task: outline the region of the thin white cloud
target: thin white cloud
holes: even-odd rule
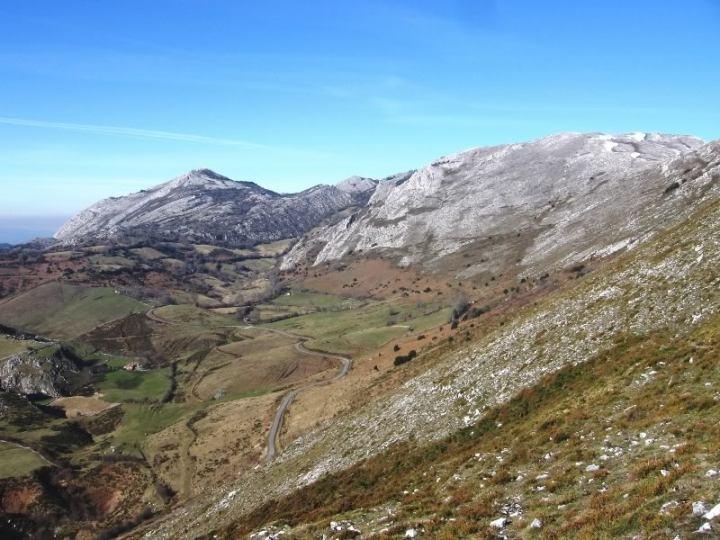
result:
[[[241,147],[255,149],[271,149],[269,146],[245,140],[221,138],[193,134],[115,126],[56,122],[10,117],[0,117],[0,124],[18,126],[71,131],[127,137],[149,140],[165,140],[214,145]]]

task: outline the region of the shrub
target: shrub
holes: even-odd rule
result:
[[[460,296],[455,302],[453,306],[451,317],[451,321],[458,319],[469,309],[470,303],[464,295],[460,295]]]
[[[668,194],[677,189],[681,186],[680,185],[678,182],[674,182],[668,186],[664,191],[664,194]]]
[[[415,350],[411,350],[407,355],[399,355],[395,357],[394,361],[394,365],[397,366],[401,365],[410,361],[416,357],[417,356],[417,352]]]
[[[476,318],[490,311],[490,306],[484,306],[482,307],[474,307],[470,308],[464,316],[462,320],[466,320]]]

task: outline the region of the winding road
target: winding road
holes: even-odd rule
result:
[[[347,357],[331,353],[312,350],[305,347],[304,342],[310,338],[289,332],[272,328],[262,327],[261,330],[273,333],[296,340],[295,347],[298,352],[305,355],[336,359],[340,364],[337,374],[330,380],[311,382],[303,386],[290,390],[283,395],[273,418],[268,435],[266,458],[269,463],[278,455],[278,438],[283,426],[285,414],[299,393],[311,388],[325,385],[345,377],[352,367],[352,360]],[[177,323],[166,320],[154,313],[156,307],[145,313],[148,318],[159,323],[172,325]],[[251,325],[237,325],[230,328],[258,328]],[[230,354],[217,347],[218,351],[224,354]]]
[[[282,428],[285,415],[288,409],[299,393],[310,388],[324,385],[337,380],[341,379],[347,375],[351,368],[353,362],[350,358],[330,353],[316,351],[308,349],[304,346],[305,337],[275,329],[263,328],[265,330],[279,334],[287,337],[291,337],[299,340],[295,345],[296,350],[303,354],[320,357],[337,359],[340,363],[340,367],[336,376],[332,379],[328,381],[320,381],[308,383],[304,386],[291,390],[284,395],[281,400],[272,422],[268,435],[266,458],[268,462],[273,461],[277,454],[277,443],[279,434]]]

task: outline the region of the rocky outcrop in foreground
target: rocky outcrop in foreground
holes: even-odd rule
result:
[[[74,355],[62,347],[51,345],[35,350],[31,350],[9,356],[0,361],[0,389],[7,392],[13,392],[26,395],[43,395],[51,397],[58,397],[69,394],[75,386],[75,382],[81,371],[75,360]]]

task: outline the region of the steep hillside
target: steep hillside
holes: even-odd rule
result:
[[[244,246],[299,236],[333,213],[367,199],[363,194],[364,190],[340,189],[333,186],[317,186],[297,194],[282,195],[263,188],[251,182],[237,182],[205,169],[193,171],[156,187],[123,197],[115,197],[101,201],[70,219],[55,235],[57,239],[70,244],[100,239],[112,239],[126,241],[168,240],[173,241],[216,243],[228,246]]]
[[[481,420],[438,442],[426,445],[412,440],[395,445],[385,452],[261,507],[216,536],[238,538],[254,530],[257,538],[282,532],[282,538],[345,538],[353,536],[391,538],[414,536],[449,540],[459,538],[635,538],[638,533],[650,538],[684,537],[700,529],[718,535],[720,522],[704,517],[720,500],[720,490],[717,485],[717,449],[720,444],[717,365],[720,342],[720,320],[716,314],[699,323],[689,335],[677,336],[666,330],[643,336],[619,336],[613,347],[586,363],[568,366],[520,392],[508,402],[485,411]]]
[[[87,287],[57,281],[47,283],[4,301],[0,309],[0,323],[26,331],[29,331],[59,339],[70,339],[89,331],[97,326],[133,313],[145,311],[151,306],[122,294],[118,290],[105,287]]]
[[[351,254],[391,256],[403,265],[422,263],[431,268],[451,267],[462,277],[479,276],[488,278],[512,267],[517,274],[543,271],[551,265],[568,265],[594,255],[605,255],[643,239],[649,233],[665,226],[678,214],[691,207],[717,175],[718,145],[701,147],[703,141],[690,137],[637,133],[625,135],[587,134],[563,134],[526,143],[474,149],[440,159],[406,177],[381,182],[364,210],[358,211],[333,226],[316,228],[285,257],[282,268],[288,269],[302,262],[315,265]],[[470,256],[469,260],[451,257],[459,251]]]
[[[467,330],[463,322],[455,333],[455,350],[422,356],[397,369],[418,369],[418,374],[390,395],[345,412],[291,443],[275,464],[247,472],[226,488],[212,489],[178,511],[150,526],[145,533],[154,538],[203,534],[226,526],[273,499],[281,500],[297,488],[317,482],[408,440],[423,446],[460,430],[460,439],[495,429],[504,436],[500,440],[512,454],[514,438],[504,434],[517,434],[514,416],[491,412],[506,405],[525,388],[544,384],[548,376],[587,362],[607,384],[598,383],[606,392],[618,387],[605,408],[614,414],[629,411],[635,401],[647,408],[650,396],[625,394],[623,376],[604,370],[603,361],[618,362],[618,368],[638,390],[657,377],[669,362],[680,376],[677,362],[689,362],[697,351],[698,369],[687,378],[668,378],[652,391],[663,392],[670,408],[700,396],[706,407],[714,411],[716,400],[703,397],[714,383],[701,374],[717,360],[713,334],[720,305],[720,278],[716,272],[720,258],[720,203],[714,201],[677,226],[619,258],[615,262],[519,314],[504,320],[501,326],[478,341],[456,346]],[[656,473],[647,486],[641,481],[637,489],[651,501],[654,513],[677,479],[691,472],[693,481],[698,483],[715,458],[700,451],[692,467],[680,459],[628,466],[640,479]],[[628,443],[630,447],[650,445],[660,453],[686,443],[712,449],[705,435],[716,433],[709,427],[667,433],[662,416],[652,414],[642,434],[627,433],[629,440],[652,439],[651,443]],[[355,496],[345,497],[342,489],[323,491],[323,483],[314,485],[325,495],[299,502],[302,523],[321,517],[351,510]],[[584,432],[570,431],[570,435],[594,441],[592,455],[580,452],[574,460],[583,463],[584,482],[589,482],[606,458],[611,459],[620,442],[608,439],[589,426]],[[591,396],[584,397],[582,386],[567,385],[568,403],[588,404],[588,426],[598,422],[610,437],[625,429],[620,417],[596,417]],[[278,501],[260,509],[240,530],[292,514],[293,509]],[[489,507],[473,518],[479,528],[490,524],[486,514],[500,512],[492,492],[481,491],[492,483],[489,479],[478,490],[476,497],[490,497]],[[595,491],[574,498],[574,513],[586,508]],[[561,509],[572,501],[547,499],[541,494],[534,499]],[[377,487],[367,477],[357,476],[367,493]],[[534,458],[520,457],[531,472],[540,467]],[[538,482],[558,473],[554,469],[534,475]],[[438,510],[427,506],[427,519],[443,516]],[[507,470],[507,476],[525,476],[520,467]],[[416,487],[408,484],[405,494],[396,492],[395,498],[409,496]],[[536,494],[555,489],[540,482]],[[620,488],[602,497],[624,497]],[[414,454],[418,470],[422,470],[422,454]],[[421,503],[412,508],[416,516],[424,515]],[[641,524],[634,519],[627,527],[636,532]],[[502,463],[503,452],[488,457]],[[592,481],[602,489],[602,484],[603,474]],[[442,445],[428,448],[430,458]],[[708,500],[719,493],[703,491]],[[551,451],[544,469],[553,464]],[[395,474],[391,465],[383,474]],[[368,504],[384,502],[370,497]],[[620,519],[612,513],[603,519]],[[488,449],[478,446],[481,457]],[[489,465],[485,477],[496,469]],[[578,474],[567,476],[575,483]],[[551,519],[562,520],[562,512]],[[404,528],[393,533],[403,536]]]

